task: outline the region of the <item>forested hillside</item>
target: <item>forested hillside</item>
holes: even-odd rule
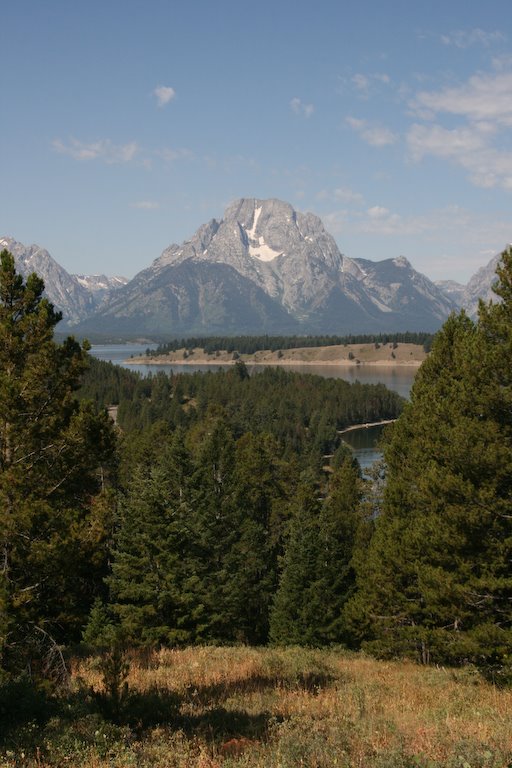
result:
[[[240,361],[228,371],[143,377],[92,359],[71,339],[57,346],[52,335],[59,316],[42,296],[42,282],[34,275],[25,282],[15,273],[11,255],[3,251],[0,270],[1,434],[2,554],[0,632],[2,668],[13,675],[57,647],[82,640],[91,646],[217,643],[347,645],[387,656],[408,656],[423,662],[473,663],[506,677],[511,633],[511,550],[512,254],[508,250],[498,271],[500,304],[482,305],[477,324],[462,314],[452,316],[434,340],[431,355],[418,374],[410,402],[385,442],[386,480],[365,481],[338,432],[348,425],[398,417],[404,402],[382,386],[353,384],[275,369],[251,375]],[[117,407],[117,426],[106,415],[106,407]]]

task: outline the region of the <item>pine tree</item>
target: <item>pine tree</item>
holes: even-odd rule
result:
[[[0,587],[3,643],[11,658],[26,647],[27,639],[36,628],[59,640],[76,636],[94,595],[94,580],[91,576],[90,520],[89,515],[91,499],[101,490],[102,477],[98,469],[109,464],[113,448],[113,431],[106,415],[96,415],[87,403],[79,405],[74,395],[87,364],[86,346],[82,347],[70,337],[58,346],[53,339],[53,332],[61,316],[43,296],[44,282],[33,273],[25,280],[16,272],[12,255],[3,250],[0,256]]]
[[[192,542],[190,501],[188,491],[190,468],[188,454],[184,448],[182,432],[178,432],[167,446],[159,446],[159,454],[150,462],[144,462],[135,469],[133,478],[120,504],[119,517],[113,550],[112,572],[107,580],[110,588],[110,609],[117,618],[119,626],[125,640],[133,644],[184,643],[195,639],[193,602],[190,598],[190,588],[187,584]]]
[[[314,628],[316,641],[319,645],[347,642],[344,612],[344,606],[355,591],[355,576],[352,559],[364,523],[363,484],[358,464],[348,455],[330,479],[328,495],[322,505],[318,521],[319,535],[319,556],[315,589],[321,598],[322,610],[317,617]]]
[[[349,610],[356,633],[371,640],[368,646],[386,655],[407,654],[423,661],[460,662],[468,659],[480,664],[500,664],[504,650],[512,639],[512,581],[509,564],[512,554],[511,504],[512,476],[511,384],[512,354],[512,293],[510,289],[512,258],[504,253],[497,289],[504,303],[482,306],[476,327],[463,313],[451,317],[434,340],[431,354],[418,373],[409,404],[397,423],[385,451],[389,471],[383,509],[367,556],[358,569],[359,592]]]
[[[291,506],[291,513],[289,531],[282,560],[282,570],[270,617],[270,640],[274,643],[288,645],[294,644],[305,645],[316,644],[316,625],[322,613],[322,597],[315,588],[318,572],[318,565],[320,553],[318,520],[320,512],[320,501],[314,483],[304,482],[299,488]]]
[[[230,622],[234,630],[232,639],[253,644],[264,644],[268,639],[270,606],[277,584],[277,559],[282,544],[281,537],[287,494],[282,477],[287,468],[279,457],[279,446],[271,436],[247,433],[238,440],[236,447],[233,480],[233,522],[235,534],[224,558],[224,568],[228,577],[224,586],[224,604],[230,616]]]

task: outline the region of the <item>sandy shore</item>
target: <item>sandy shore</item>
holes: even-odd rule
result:
[[[377,347],[373,344],[354,345],[340,345],[325,347],[306,347],[273,352],[269,350],[260,350],[253,354],[239,354],[222,351],[218,353],[208,354],[202,349],[187,350],[183,349],[163,355],[134,357],[127,360],[130,364],[153,365],[234,365],[239,359],[248,365],[275,366],[320,366],[356,367],[362,365],[396,367],[419,367],[427,356],[422,346],[413,344],[381,345]]]

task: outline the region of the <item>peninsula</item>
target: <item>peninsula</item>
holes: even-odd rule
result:
[[[129,362],[133,364],[172,365],[225,365],[234,364],[239,360],[249,365],[274,366],[301,365],[356,366],[361,365],[384,366],[419,366],[428,357],[422,345],[396,342],[387,344],[369,343],[296,348],[273,351],[269,350],[259,350],[252,354],[241,354],[237,352],[217,351],[210,354],[201,348],[183,348],[163,354],[147,354],[143,356],[130,358]]]

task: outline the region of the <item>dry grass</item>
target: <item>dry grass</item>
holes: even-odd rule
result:
[[[123,768],[133,766],[164,768],[215,768],[237,766],[252,768],[291,768],[295,766],[327,768],[332,766],[390,768],[505,768],[512,765],[512,691],[496,689],[471,669],[458,670],[422,668],[409,663],[378,662],[364,656],[332,651],[311,651],[300,649],[207,648],[168,650],[130,657],[129,691],[138,696],[139,717],[116,727],[94,719],[94,738],[87,741],[74,724],[75,739],[64,739],[61,746],[48,741],[27,749],[21,760],[21,746],[5,756],[1,766],[53,766],[61,764],[86,768]],[[96,659],[75,663],[74,676],[99,692],[102,683]],[[159,714],[158,723],[149,724],[154,707]]]
[[[421,345],[401,343],[394,348],[392,344],[380,345],[377,350],[374,344],[335,345],[323,347],[308,347],[293,349],[285,349],[280,352],[273,352],[269,350],[261,350],[251,355],[243,354],[237,358],[250,365],[329,365],[356,366],[360,364],[401,366],[406,365],[420,365],[427,356]],[[234,364],[233,353],[225,352],[206,354],[203,349],[197,348],[184,357],[185,349],[150,358],[144,357],[130,359],[131,363],[169,364],[174,363],[182,365],[207,365]]]

